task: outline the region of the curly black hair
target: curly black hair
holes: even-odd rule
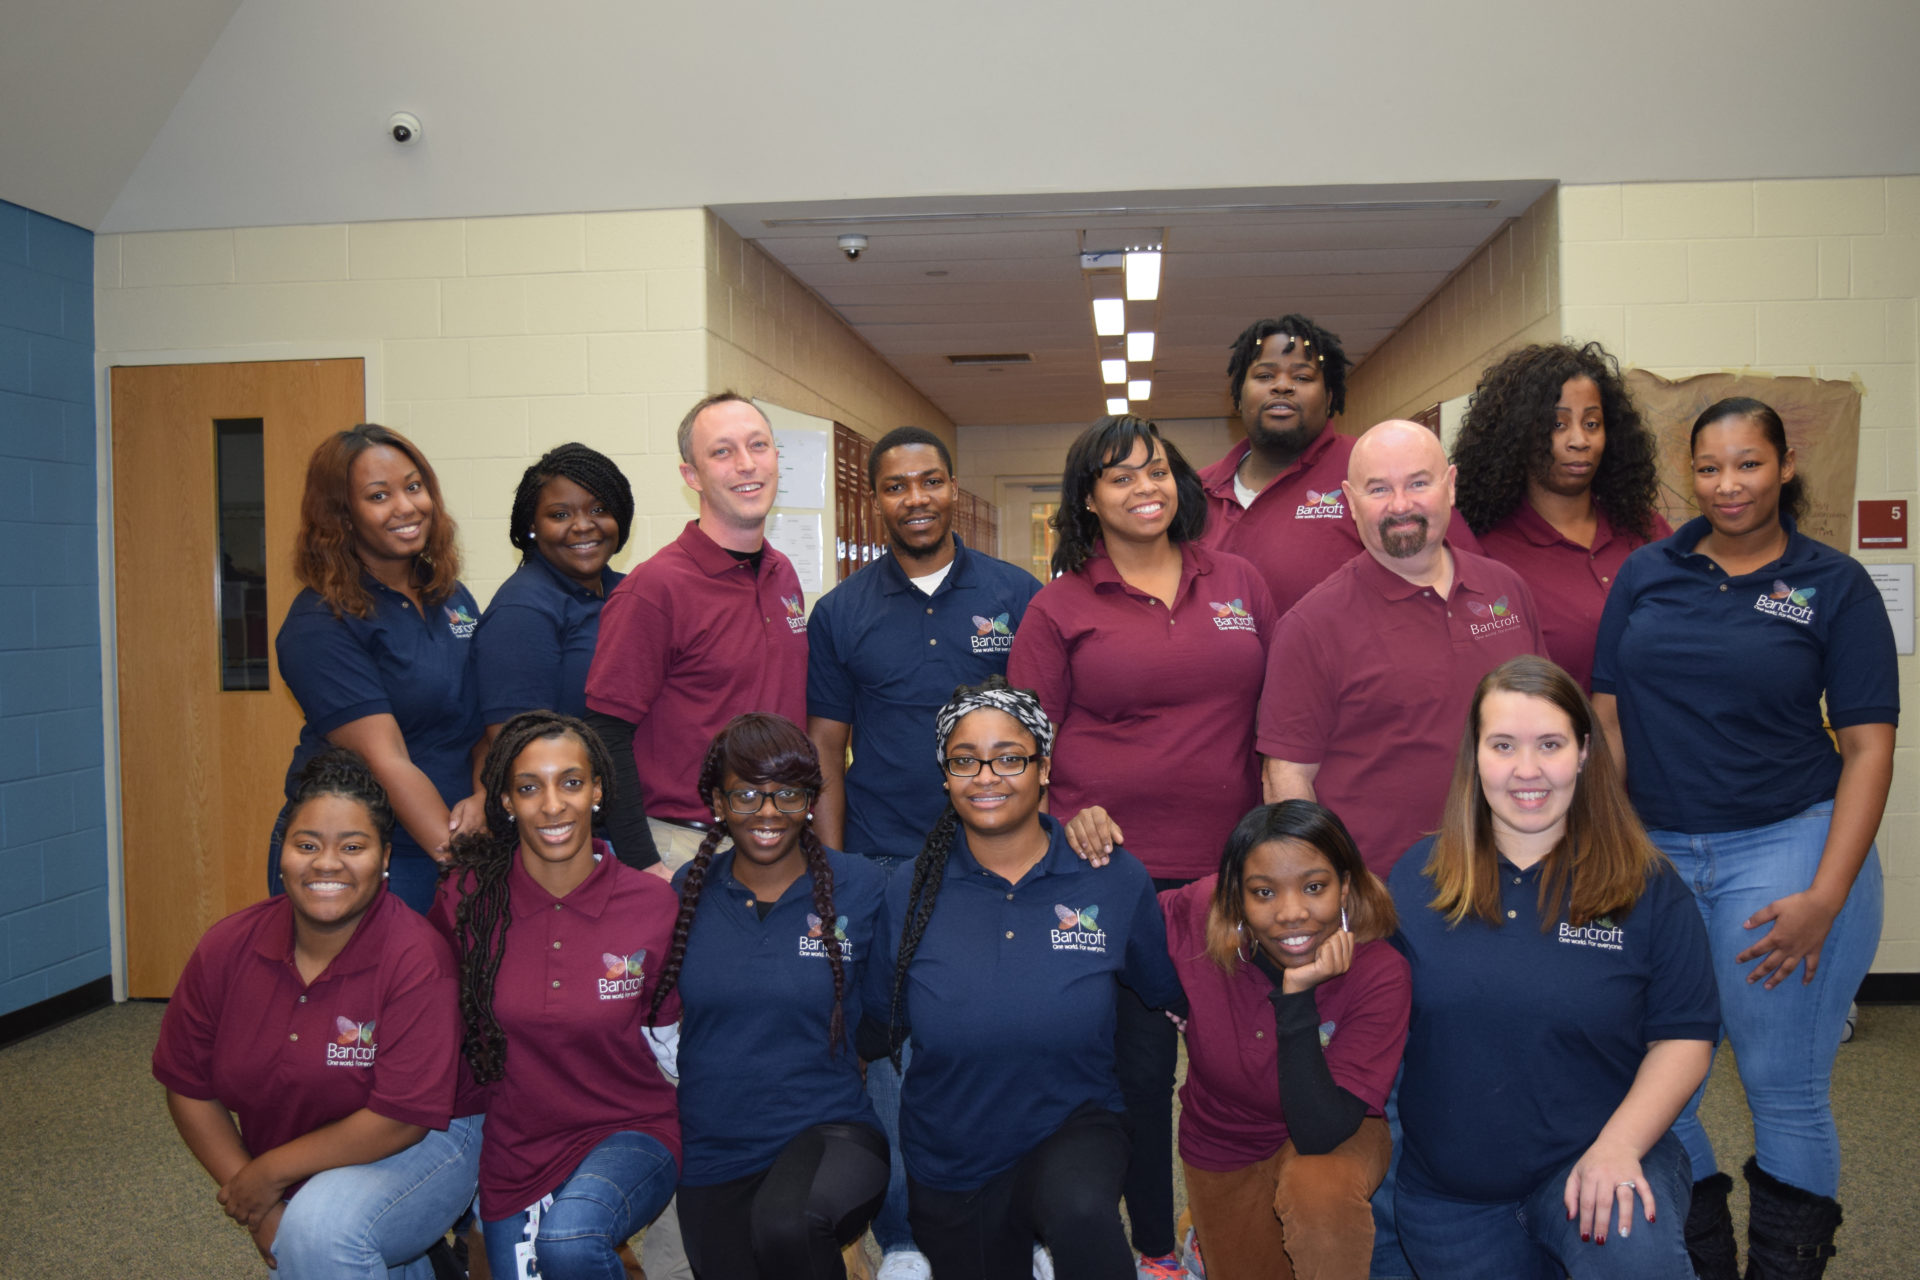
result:
[[[455,944],[464,1053],[476,1081],[483,1084],[502,1078],[508,1042],[494,1011],[495,982],[506,947],[506,932],[511,923],[509,877],[519,840],[518,826],[503,802],[517,757],[534,741],[572,735],[584,745],[594,780],[602,787],[602,804],[612,797],[612,758],[599,736],[583,722],[571,716],[542,710],[517,714],[504,724],[483,762],[481,784],[484,790],[485,831],[465,833],[454,841],[451,875],[472,874],[474,883],[456,908]]]
[[[1156,447],[1164,453],[1175,479],[1177,510],[1167,534],[1174,543],[1199,540],[1204,531],[1207,514],[1205,491],[1197,474],[1173,442],[1163,439],[1155,423],[1132,415],[1100,417],[1070,445],[1063,472],[1061,499],[1049,523],[1060,535],[1050,563],[1055,576],[1079,571],[1091,557],[1094,543],[1102,535],[1098,519],[1089,507],[1089,499],[1102,472],[1125,461],[1138,443],[1146,442],[1150,455]]]
[[[711,803],[723,788],[726,773],[754,783],[775,783],[799,788],[816,797],[824,784],[816,750],[807,735],[783,716],[752,712],[732,719],[710,743],[699,773],[698,793]],[[827,1029],[833,1054],[842,1053],[847,1039],[843,1006],[846,987],[843,943],[833,934],[832,923],[836,918],[833,870],[809,819],[800,829],[799,844],[811,882],[814,913],[828,926],[823,931],[823,947],[831,969],[834,998]],[[693,922],[709,867],[726,830],[723,813],[690,862],[681,885],[681,903],[670,946],[652,1001],[651,1016],[655,1019],[668,995],[677,987]]]
[[[1591,484],[1592,499],[1613,528],[1650,541],[1658,491],[1655,440],[1629,395],[1615,360],[1598,342],[1579,346],[1568,343],[1533,345],[1514,350],[1486,370],[1468,405],[1451,460],[1457,468],[1456,507],[1474,533],[1484,533],[1519,509],[1531,479],[1542,475],[1550,463],[1556,406],[1566,381],[1585,377],[1599,389],[1605,434],[1604,447]]]
[[[1283,334],[1306,341],[1318,354],[1328,395],[1328,411],[1333,417],[1343,412],[1348,371],[1352,364],[1338,336],[1303,315],[1291,313],[1278,317],[1258,320],[1242,331],[1233,342],[1227,373],[1228,387],[1235,411],[1240,410],[1242,389],[1248,371],[1258,358],[1264,340],[1275,334]]]
[[[337,796],[357,802],[365,808],[382,845],[389,845],[396,820],[388,795],[363,757],[348,748],[331,748],[310,758],[299,775],[287,810],[289,827],[294,813],[308,801],[323,796]]]
[[[1728,418],[1745,418],[1757,425],[1775,451],[1777,460],[1784,465],[1789,447],[1782,419],[1774,408],[1762,401],[1749,397],[1729,397],[1713,403],[1697,417],[1690,430],[1689,452],[1697,447],[1698,436],[1706,428]],[[1804,519],[1810,507],[1804,475],[1798,473],[1781,487],[1779,509],[1797,522]]]
[[[526,469],[515,491],[507,530],[510,542],[521,554],[522,563],[530,563],[538,553],[533,528],[540,492],[549,479],[567,478],[610,508],[617,528],[615,555],[627,544],[634,518],[635,504],[629,481],[612,459],[585,445],[571,441],[548,451]]]

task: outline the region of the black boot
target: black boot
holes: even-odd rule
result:
[[[1743,1169],[1750,1191],[1748,1280],[1816,1280],[1824,1274],[1827,1260],[1837,1252],[1832,1239],[1842,1220],[1842,1209],[1836,1201],[1789,1185],[1764,1172],[1751,1157]]]
[[[1695,1275],[1700,1280],[1739,1280],[1735,1241],[1728,1203],[1733,1180],[1724,1173],[1716,1173],[1693,1184],[1690,1207],[1685,1226],[1685,1242]]]

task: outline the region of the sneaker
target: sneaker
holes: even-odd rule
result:
[[[1043,1246],[1036,1244],[1033,1250],[1033,1280],[1055,1280],[1055,1273],[1052,1259],[1050,1254]]]
[[[1857,1027],[1858,1015],[1857,1003],[1850,1003],[1848,1012],[1844,1021],[1843,1030],[1840,1040],[1842,1044],[1850,1042],[1855,1036]]]
[[[914,1249],[902,1249],[886,1253],[874,1280],[932,1280],[932,1271],[930,1264],[923,1254]]]
[[[1180,1254],[1184,1269],[1183,1273],[1187,1280],[1204,1280],[1206,1272],[1195,1229],[1190,1226],[1186,1230]]]
[[[1142,1257],[1138,1260],[1137,1269],[1138,1280],[1183,1280],[1184,1270],[1180,1257],[1177,1253],[1158,1257]]]

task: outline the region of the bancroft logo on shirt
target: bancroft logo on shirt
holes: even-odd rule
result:
[[[608,952],[600,957],[605,970],[598,983],[598,993],[601,1000],[637,999],[644,982],[644,961],[647,953],[644,947],[628,956]]]
[[[1053,908],[1058,923],[1051,931],[1051,946],[1054,951],[1071,951],[1106,954],[1106,933],[1097,925],[1098,905],[1092,905],[1080,910],[1056,903]]]
[[[1607,916],[1600,916],[1586,925],[1577,928],[1563,922],[1558,927],[1558,941],[1564,945],[1588,947],[1617,952],[1624,950],[1624,929]]]
[[[1477,617],[1487,620],[1469,624],[1470,634],[1476,638],[1519,626],[1521,620],[1512,609],[1507,596],[1503,595],[1490,605],[1477,601],[1468,601],[1469,611]]]
[[[1295,519],[1344,519],[1347,514],[1342,492],[1338,490],[1320,493],[1308,488],[1306,492],[1307,502],[1296,507]]]
[[[977,630],[969,639],[973,653],[1009,653],[1013,637],[1009,612],[1003,611],[995,617],[990,618],[973,614],[972,621]]]
[[[824,958],[828,955],[825,926],[821,917],[811,912],[807,915],[808,932],[799,939],[798,955]],[[843,963],[852,962],[855,958],[846,932],[849,916],[839,915],[835,919],[831,937],[837,942]]]
[[[782,602],[785,608],[790,631],[796,634],[806,633],[807,623],[801,596],[782,596]]]
[[[1794,589],[1781,580],[1775,580],[1771,592],[1764,593],[1758,597],[1754,606],[1756,611],[1791,620],[1804,625],[1810,624],[1815,614],[1810,603],[1816,594],[1816,588]]]
[[[335,1016],[336,1039],[327,1045],[327,1066],[370,1068],[374,1065],[377,1048],[375,1041],[375,1024],[373,1020],[357,1021],[344,1016]]]
[[[458,638],[469,638],[477,626],[477,620],[461,605],[443,605],[447,616],[451,633]]]
[[[1251,617],[1242,599],[1236,598],[1227,602],[1210,601],[1209,605],[1214,611],[1213,622],[1218,629],[1225,631],[1239,630],[1257,633],[1257,624]]]

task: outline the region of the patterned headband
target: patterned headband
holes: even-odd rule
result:
[[[1052,754],[1054,730],[1036,696],[1028,691],[1001,687],[978,690],[953,699],[941,709],[936,718],[936,761],[944,765],[946,743],[960,719],[971,712],[982,709],[994,709],[1009,715],[1021,724],[1035,740],[1037,752],[1044,757]]]

